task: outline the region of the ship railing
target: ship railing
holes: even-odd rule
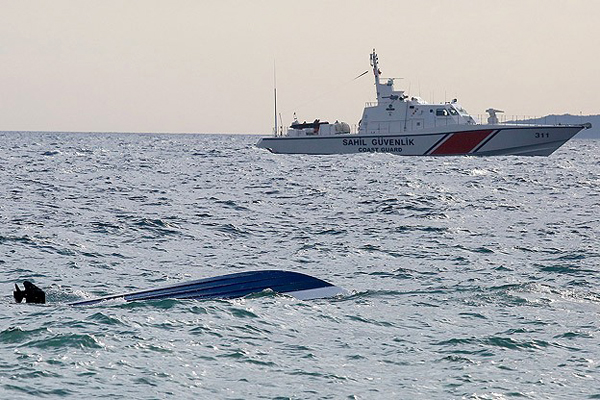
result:
[[[283,129],[285,128],[283,126],[279,126],[277,132],[276,132],[274,127],[272,127],[272,134],[276,137],[288,136],[287,135],[287,129]],[[359,125],[357,124],[351,124],[350,127],[350,134],[358,134],[359,129]]]
[[[542,116],[520,115],[513,115],[499,114],[497,116],[499,124],[506,124],[529,125],[560,125],[560,119],[558,115]],[[489,116],[488,114],[477,114],[479,115],[473,116],[477,123],[482,124],[488,124],[488,120]]]

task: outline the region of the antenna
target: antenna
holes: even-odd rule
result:
[[[275,59],[274,61],[274,110],[274,117],[275,127],[274,125],[275,136],[277,136],[278,132],[278,128],[277,107],[277,101],[276,80],[276,68]]]

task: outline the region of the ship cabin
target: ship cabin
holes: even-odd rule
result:
[[[456,99],[442,104],[430,104],[419,97],[408,97],[403,90],[395,91],[393,87],[394,82],[393,78],[388,79],[386,83],[381,84],[376,75],[377,102],[366,104],[359,125],[358,134],[392,134],[408,132],[413,132],[417,133],[426,129],[452,125],[471,125],[477,123],[466,110],[458,104]]]

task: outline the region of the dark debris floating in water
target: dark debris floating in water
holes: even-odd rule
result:
[[[23,281],[24,290],[21,290],[17,284],[15,284],[15,289],[13,293],[16,302],[20,303],[24,300],[28,303],[45,304],[45,292],[41,289],[36,286],[32,283],[28,281]]]
[[[68,304],[75,306],[93,305],[108,300],[121,298],[127,301],[132,301],[171,298],[184,299],[227,299],[238,298],[270,289],[277,293],[287,294],[301,300],[305,300],[330,297],[343,293],[343,289],[317,278],[300,273],[280,270],[264,270],[229,274],[177,284],[155,289],[150,289],[129,293],[112,295],[89,300],[75,302]],[[14,298],[19,304],[24,298],[27,303],[45,304],[45,293],[31,282],[25,281],[22,286],[26,289],[22,290],[15,284]]]

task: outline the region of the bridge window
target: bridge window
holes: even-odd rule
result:
[[[439,108],[437,109],[436,110],[436,116],[447,116],[449,115],[447,110],[444,108]]]
[[[451,107],[450,109],[449,107],[449,111],[451,115],[458,115],[458,113],[455,109]]]

